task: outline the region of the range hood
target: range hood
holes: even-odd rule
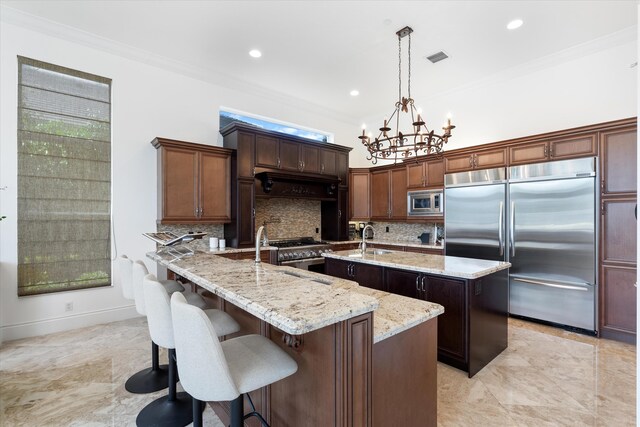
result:
[[[266,170],[256,174],[256,197],[265,198],[302,198],[312,200],[328,200],[333,201],[337,200],[338,186],[341,180],[337,175],[330,175],[306,174],[293,171],[289,172],[280,170],[274,171]]]

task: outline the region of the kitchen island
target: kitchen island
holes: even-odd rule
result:
[[[211,305],[226,311],[241,325],[240,335],[256,333],[269,337],[298,362],[298,373],[251,394],[253,401],[272,426],[367,426],[406,425],[437,425],[436,391],[437,317],[444,312],[441,305],[358,286],[352,281],[329,277],[316,273],[246,260],[231,260],[209,253],[200,253],[173,261],[155,253],[148,253],[149,257],[181,278],[209,292]],[[212,406],[223,422],[228,423],[228,407],[225,402],[211,402]]]
[[[465,371],[472,377],[506,348],[508,340],[508,273],[509,263],[503,262],[379,249],[369,249],[364,252],[355,250],[325,253],[325,273],[331,276],[353,280],[363,286],[420,300],[435,302],[445,307],[445,313],[438,319],[438,360]]]

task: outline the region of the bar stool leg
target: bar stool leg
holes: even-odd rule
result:
[[[231,414],[230,412],[231,423],[230,427],[242,427],[244,423],[244,412],[243,405],[244,395],[240,394],[237,398],[231,401]]]
[[[192,397],[192,403],[193,423],[193,427],[202,427],[203,425],[203,407],[202,402]]]
[[[168,365],[159,365],[159,348],[152,340],[152,366],[135,374],[128,379],[125,384],[125,389],[131,393],[144,394],[155,392],[167,388],[168,376]]]

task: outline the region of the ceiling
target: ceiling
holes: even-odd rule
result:
[[[201,75],[216,83],[232,82],[252,90],[272,92],[306,101],[331,111],[349,120],[370,117],[392,109],[398,93],[398,42],[395,32],[406,25],[412,26],[412,95],[417,101],[489,78],[621,31],[631,31],[637,24],[637,1],[249,1],[18,1],[2,0],[2,4],[151,54],[143,56],[199,70]],[[424,57],[443,49],[451,58],[432,65]],[[514,18],[525,20],[522,27],[511,32],[505,25]],[[247,53],[254,48],[262,50],[263,58],[253,59]],[[358,98],[348,95],[352,89],[360,90]],[[629,58],[630,64],[638,59]]]

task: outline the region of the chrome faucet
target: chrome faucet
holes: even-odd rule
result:
[[[265,227],[264,226],[260,226],[257,231],[255,240],[256,248],[255,247],[256,253],[255,261],[256,265],[261,263],[260,254],[260,239]],[[265,235],[265,241],[266,239],[266,233]]]
[[[371,224],[367,224],[362,230],[362,241],[360,245],[360,248],[363,254],[366,250],[366,240],[365,242],[366,232],[368,228],[371,228],[373,231],[373,227]]]

